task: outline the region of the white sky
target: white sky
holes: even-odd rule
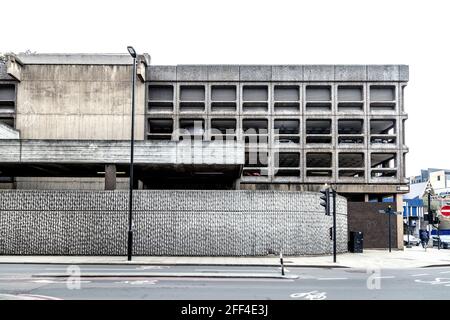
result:
[[[152,57],[152,64],[400,64],[408,64],[410,68],[410,81],[405,94],[409,119],[406,123],[406,141],[410,151],[407,157],[407,176],[418,174],[420,168],[433,167],[450,168],[449,116],[450,54],[450,0],[417,1],[413,0],[321,0],[299,1],[276,0],[271,1],[257,0],[200,1],[196,0],[174,1],[167,0],[149,1],[42,0],[38,1],[16,0],[2,3],[0,52],[22,52],[28,49],[38,52],[126,52],[126,45],[132,45],[140,52],[149,52]]]

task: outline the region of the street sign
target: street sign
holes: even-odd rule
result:
[[[445,206],[441,207],[441,211],[440,209],[442,215],[446,217],[450,217],[450,205],[443,205]]]

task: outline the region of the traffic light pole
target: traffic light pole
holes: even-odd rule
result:
[[[388,226],[389,232],[388,230],[389,236],[389,252],[391,252],[392,245],[391,228],[391,214],[392,210],[389,206],[388,208]]]
[[[336,260],[337,250],[337,241],[336,237],[337,233],[336,228],[336,192],[333,188],[332,190],[333,198],[333,262],[336,263],[337,259]]]

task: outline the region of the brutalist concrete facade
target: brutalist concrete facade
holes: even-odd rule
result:
[[[147,71],[148,86],[146,113],[146,139],[180,139],[177,130],[184,129],[183,121],[197,121],[205,132],[203,139],[212,140],[219,131],[245,142],[248,155],[256,147],[260,153],[268,153],[261,160],[251,164],[249,155],[241,178],[241,187],[254,189],[264,183],[271,189],[296,186],[295,190],[307,190],[326,183],[335,185],[339,192],[363,194],[404,192],[407,184],[404,167],[405,155],[408,150],[404,142],[404,124],[407,117],[404,108],[404,89],[408,80],[408,66],[401,65],[232,65],[180,65],[176,66],[148,66]]]
[[[134,223],[134,255],[243,256],[259,256],[271,254],[303,255],[331,254],[332,242],[329,237],[329,229],[332,225],[332,217],[323,215],[323,208],[319,204],[319,194],[310,192],[255,191],[199,191],[174,190],[170,191],[139,191],[135,192]],[[118,191],[0,191],[0,254],[21,255],[126,255],[128,192]],[[337,250],[344,253],[347,249],[347,202],[345,198],[337,196]]]

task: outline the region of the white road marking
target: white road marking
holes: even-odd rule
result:
[[[426,276],[430,274],[413,274],[415,275],[410,275],[413,277]]]
[[[396,277],[394,276],[375,276],[372,278],[377,279],[391,279]]]
[[[38,280],[34,280],[30,282],[36,283],[53,284],[65,284],[68,282],[65,280],[55,280],[42,279]],[[91,281],[81,280],[80,283],[91,283]]]
[[[435,280],[425,281],[426,280],[421,280],[419,279],[415,280],[415,282],[420,283],[424,283],[433,285],[438,284],[450,284],[450,278],[435,278]],[[445,281],[442,281],[443,280]]]
[[[171,267],[167,266],[141,266],[136,268],[138,270],[158,269],[166,269]]]
[[[83,267],[85,268],[81,268],[82,273],[83,272],[94,271],[130,271],[134,269],[130,268],[95,268]],[[53,271],[57,271],[66,272],[67,269],[65,268],[45,268],[45,270]]]
[[[247,272],[251,273],[254,272],[258,273],[261,272],[265,272],[269,270],[267,269],[255,270],[251,270],[233,269],[195,269],[195,271],[202,272]],[[285,272],[291,272],[289,271],[285,269]],[[278,269],[279,271],[279,268]]]
[[[315,291],[300,293],[294,293],[289,296],[292,298],[301,298],[309,300],[323,300],[327,298],[326,296],[326,292],[320,292],[316,290],[313,290]]]
[[[157,280],[136,280],[132,281],[120,281],[115,283],[122,283],[134,285],[139,285],[148,284],[153,285],[157,283],[159,281]]]
[[[439,272],[442,274],[450,273],[450,271],[442,271],[444,272]]]
[[[317,280],[348,280],[348,278],[317,278]]]

